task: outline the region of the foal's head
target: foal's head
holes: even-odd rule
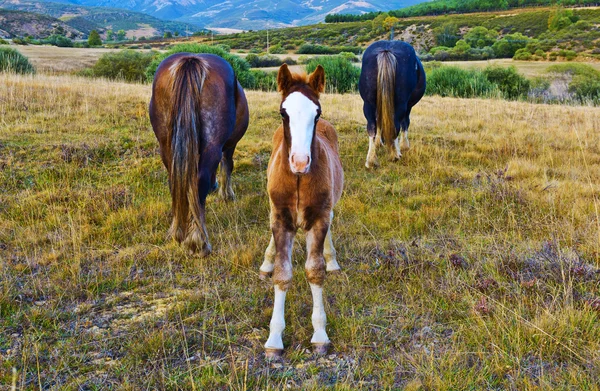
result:
[[[325,76],[323,67],[319,65],[314,72],[307,76],[296,74],[292,75],[286,63],[279,68],[277,81],[279,90],[282,94],[282,101],[280,107],[280,111],[283,121],[285,142],[288,149],[290,169],[295,174],[304,174],[309,171],[312,157],[311,153],[316,125],[321,114],[321,108],[318,95],[324,90]]]

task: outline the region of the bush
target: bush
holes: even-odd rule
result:
[[[311,59],[306,65],[306,70],[309,74],[316,69],[318,65],[322,65],[325,71],[326,85],[327,91],[332,92],[343,93],[355,91],[357,90],[358,82],[360,75],[360,69],[352,64],[349,60],[341,56],[333,56],[329,57],[320,57]]]
[[[35,73],[35,69],[29,61],[28,58],[16,50],[8,47],[0,47],[0,72],[10,72],[22,74],[31,74]]]
[[[348,46],[328,46],[312,44],[302,44],[296,53],[299,54],[338,54],[342,52],[350,52],[356,54],[360,54],[362,51],[362,49],[358,47]]]
[[[193,43],[177,44],[171,48],[166,52],[160,54],[153,59],[146,69],[146,79],[151,82],[158,66],[164,59],[173,54],[182,52],[197,53],[205,53],[218,55],[227,61],[232,67],[241,85],[245,88],[250,88],[254,83],[254,76],[252,72],[250,72],[250,64],[244,59],[238,56],[231,54],[224,50],[224,46],[215,45],[215,46],[204,45]]]
[[[10,43],[5,40],[1,38],[0,39],[0,45],[7,45]]]
[[[571,75],[572,79],[569,85],[569,91],[582,103],[592,102],[596,104],[600,103],[600,71],[598,71],[589,65],[585,64],[557,64],[550,66],[547,70],[547,72],[554,73],[561,73]]]
[[[28,45],[28,43],[25,39],[16,37],[11,41],[15,44],[20,45]]]
[[[530,86],[530,81],[526,78],[517,72],[516,68],[512,66],[508,68],[504,68],[499,66],[488,66],[483,71],[483,73],[489,81],[498,87],[504,97],[508,99],[519,99],[527,96]]]
[[[268,72],[257,70],[250,70],[253,76],[252,81],[253,79],[252,85],[245,86],[245,88],[256,90],[269,91],[277,91],[277,71]]]
[[[517,50],[514,56],[513,55],[513,60],[528,61],[532,59],[532,54],[524,48]]]
[[[519,33],[509,34],[505,36],[501,39],[495,42],[492,46],[492,48],[497,58],[512,58],[515,54],[518,49],[521,49],[526,47],[530,40],[531,39]]]
[[[486,78],[482,71],[474,70],[467,70],[452,66],[445,66],[432,69],[427,76],[427,86],[426,93],[430,95],[439,95],[445,97],[460,97],[465,98],[498,96],[499,92],[498,88]]]
[[[103,54],[91,69],[91,75],[98,77],[105,77],[111,79],[117,79],[132,82],[143,82],[146,78],[146,69],[152,61],[154,53],[148,53],[131,50],[122,50],[124,51]]]
[[[271,55],[267,55],[259,56],[255,54],[248,54],[245,59],[249,63],[251,67],[255,68],[270,67],[278,66],[282,65],[284,61],[275,56]],[[290,58],[285,59],[294,63],[292,64],[288,63],[290,66],[296,63]]]
[[[269,49],[268,52],[271,54],[284,54],[288,52],[279,44],[276,45],[272,45]]]
[[[99,34],[96,30],[92,30],[88,38],[88,42],[89,46],[100,46],[102,45],[102,41]]]
[[[42,44],[47,44],[59,47],[73,47],[74,45],[72,40],[61,35],[58,35],[54,34],[46,38],[39,41]]]

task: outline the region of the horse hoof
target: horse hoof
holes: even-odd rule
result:
[[[259,278],[264,281],[265,281],[270,278],[271,278],[272,274],[272,272],[269,272],[259,271]]]
[[[279,359],[282,357],[283,353],[283,349],[277,349],[269,348],[265,348],[265,358],[268,360],[272,360]]]
[[[313,353],[320,356],[325,355],[326,355],[328,351],[329,343],[313,343]]]

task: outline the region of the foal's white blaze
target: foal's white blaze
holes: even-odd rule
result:
[[[275,296],[274,299],[274,307],[272,317],[270,324],[270,334],[265,346],[266,349],[273,349],[282,350],[284,346],[282,340],[282,334],[285,327],[285,323],[284,314],[286,291],[280,289],[278,285],[274,285]]]
[[[310,343],[319,344],[327,344],[330,342],[326,332],[326,315],[323,300],[323,288],[318,285],[310,283],[313,300],[313,304],[312,321],[314,333]]]
[[[291,138],[290,165],[292,172],[297,173],[307,173],[310,166],[311,156],[311,146],[315,124],[315,120],[318,110],[318,106],[300,92],[294,92],[287,96],[285,100],[282,104],[282,107],[286,112],[289,118],[289,122]]]

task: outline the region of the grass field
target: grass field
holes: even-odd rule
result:
[[[271,285],[258,279],[258,269],[269,238],[265,169],[270,154],[270,137],[280,121],[276,93],[248,92],[251,114],[249,131],[238,147],[233,180],[238,199],[233,205],[208,197],[208,225],[214,251],[207,259],[187,256],[183,249],[166,239],[170,202],[167,181],[147,115],[150,87],[63,76],[23,77],[1,74],[0,85],[0,389],[115,389],[339,389],[474,390],[597,389],[600,382],[600,143],[600,109],[489,100],[468,100],[427,97],[412,111],[411,148],[397,164],[382,159],[382,168],[371,172],[364,168],[367,144],[359,95],[326,95],[322,98],[323,116],[337,126],[346,181],[344,194],[336,209],[333,232],[343,274],[326,279],[325,289],[328,329],[333,345],[329,355],[319,359],[310,354],[310,291],[303,271],[304,237],[298,234],[294,251],[294,280],[286,308],[285,354],[282,361],[265,362],[262,345],[267,337],[273,294]]]

